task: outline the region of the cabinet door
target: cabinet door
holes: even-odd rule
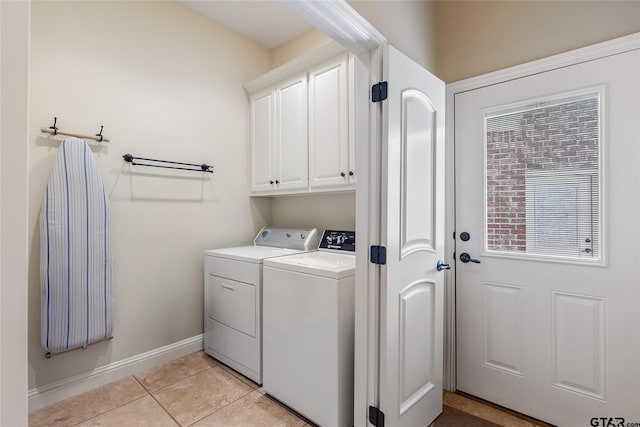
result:
[[[275,190],[275,92],[273,88],[265,90],[251,95],[250,103],[251,109],[251,192],[265,192]]]
[[[276,87],[276,186],[278,191],[297,189],[308,189],[308,138],[307,115],[307,74],[304,73],[286,81]]]
[[[309,74],[309,187],[315,189],[348,185],[349,178],[348,109],[347,55],[345,54],[328,61],[312,69]]]
[[[355,143],[355,127],[356,122],[355,111],[355,63],[356,57],[352,55],[349,55],[348,60],[347,79],[348,83],[348,143],[349,149],[348,153],[349,159],[348,167],[349,185],[354,186],[355,188],[356,180]]]

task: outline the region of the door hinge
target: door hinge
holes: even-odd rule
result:
[[[383,81],[376,84],[372,86],[372,97],[371,95],[372,102],[379,102],[387,99],[387,91],[388,85],[387,81]]]
[[[384,427],[384,414],[382,411],[375,407],[371,406],[369,406],[369,422],[375,426],[376,427]]]
[[[383,265],[386,264],[386,247],[375,245],[370,246],[370,259],[371,263]]]

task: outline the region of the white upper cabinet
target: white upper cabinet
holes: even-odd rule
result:
[[[251,156],[251,192],[263,192],[272,191],[275,180],[275,163],[276,159],[275,148],[275,91],[271,88],[251,95],[250,99],[251,111],[251,144],[250,148]]]
[[[308,189],[308,149],[307,136],[308,132],[307,119],[307,74],[305,73],[276,86],[276,99],[276,184],[277,190]]]
[[[350,167],[349,127],[348,72],[348,56],[345,54],[329,60],[309,70],[309,185],[311,190],[332,187],[344,187],[349,185],[354,172]]]
[[[250,191],[252,195],[271,195],[350,190],[355,189],[355,180],[353,136],[353,99],[353,71],[348,54],[338,44],[330,44],[281,66],[245,85],[250,96],[251,114],[251,186]]]

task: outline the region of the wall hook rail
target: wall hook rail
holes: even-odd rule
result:
[[[57,117],[54,117],[54,121],[53,125],[48,128],[53,130],[53,135],[56,135],[58,130],[57,126],[56,125],[57,121]]]
[[[132,165],[172,169],[184,170],[188,171],[201,172],[213,173],[213,166],[209,165],[205,163],[201,164],[194,164],[171,161],[137,157],[130,154],[122,155],[124,160]],[[136,160],[155,163],[162,163],[160,164],[138,163]],[[171,165],[181,165],[179,166],[169,166]],[[188,167],[180,167],[182,166],[190,166]]]
[[[103,131],[103,127],[101,124],[99,133],[94,136],[99,137],[99,142],[102,142],[103,141],[103,137],[102,133]]]
[[[57,117],[54,117],[53,125],[47,128],[41,128],[41,132],[50,134],[54,136],[58,135],[62,135],[71,136],[83,139],[88,139],[93,140],[99,142],[109,142],[109,139],[102,135],[103,127],[104,126],[100,126],[100,130],[98,134],[92,135],[82,134],[74,132],[62,131],[57,126]]]

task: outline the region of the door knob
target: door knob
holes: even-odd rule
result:
[[[464,252],[460,254],[460,261],[464,263],[472,262],[473,263],[480,263],[480,261],[476,259],[472,259],[470,255],[468,253]]]
[[[437,263],[436,267],[437,271],[448,270],[452,269],[451,268],[450,264],[447,264],[442,261],[443,260],[438,260]]]

